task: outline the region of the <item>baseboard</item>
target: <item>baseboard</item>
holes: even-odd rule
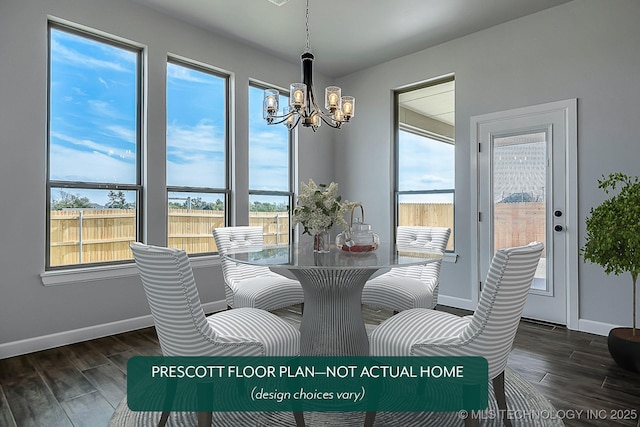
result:
[[[438,296],[438,304],[456,308],[464,309],[473,311],[477,307],[471,300],[448,296],[440,294]]]
[[[604,336],[608,336],[610,330],[617,327],[621,327],[618,325],[610,324],[606,323],[593,321],[584,319],[579,319],[578,322],[579,331]]]
[[[603,336],[608,336],[610,330],[620,326],[618,325],[611,324],[584,319],[579,319],[577,323],[577,331]],[[443,295],[438,295],[438,304],[451,307],[470,310],[473,311],[476,307],[471,300]]]
[[[71,344],[148,327],[153,325],[153,320],[151,314],[143,316],[77,329],[23,340],[0,344],[0,359],[2,359]],[[225,310],[227,306],[225,300],[221,300],[203,304],[204,313],[210,313]]]

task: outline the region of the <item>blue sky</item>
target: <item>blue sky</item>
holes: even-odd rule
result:
[[[50,179],[55,180],[135,184],[136,133],[137,53],[55,29],[51,30],[51,102],[50,125],[51,144]],[[175,63],[167,63],[167,185],[179,186],[225,188],[225,78]],[[250,91],[250,181],[252,189],[288,191],[288,137],[285,126],[267,126],[262,117],[262,89],[252,87]],[[90,197],[91,201],[102,204],[106,203],[106,193],[69,190],[73,194]]]
[[[167,69],[167,184],[173,186],[208,187],[225,188],[225,109],[226,97],[225,79],[221,77],[175,64],[169,62]]]
[[[136,54],[52,29],[51,38],[51,100],[50,121],[50,178],[58,180],[123,183],[135,183],[136,127],[134,118],[136,105],[135,95],[136,91]]]
[[[399,132],[399,167],[398,174],[400,191],[417,190],[449,190],[455,188],[454,161],[455,163],[454,145],[445,143],[404,131]],[[430,196],[429,200],[433,202],[451,202],[450,196]],[[402,199],[406,202],[413,201],[421,201],[420,197],[406,196]]]
[[[68,33],[54,28],[51,37],[50,180],[136,184],[136,121],[138,57],[135,52]],[[177,63],[167,63],[167,185],[179,186],[225,188],[225,78]],[[285,125],[267,125],[262,116],[262,89],[251,86],[249,92],[249,171],[250,190],[288,191],[288,137]],[[401,131],[400,152],[400,188],[410,190],[453,188],[453,145],[436,142]],[[73,194],[89,197],[93,203],[105,204],[107,192],[69,190]],[[281,96],[281,105],[286,104],[287,98]]]

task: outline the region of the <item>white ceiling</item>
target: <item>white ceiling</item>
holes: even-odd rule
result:
[[[422,88],[406,92],[400,94],[398,99],[401,106],[417,113],[455,127],[455,81],[448,82]]]
[[[311,49],[315,56],[314,68],[328,77],[338,77],[408,54],[526,15],[565,3],[572,0],[310,0],[310,31]],[[247,43],[296,64],[306,45],[305,26],[305,0],[290,0],[280,7],[267,0],[133,0],[213,32]]]

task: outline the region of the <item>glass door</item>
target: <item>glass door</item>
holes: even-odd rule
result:
[[[479,125],[480,151],[478,157],[478,175],[479,179],[478,204],[479,209],[478,244],[479,280],[484,280],[494,253],[501,248],[525,245],[534,241],[543,242],[545,249],[537,269],[522,317],[562,324],[567,324],[567,310],[565,213],[567,178],[565,155],[566,126],[562,112],[548,112],[523,115],[486,121]]]

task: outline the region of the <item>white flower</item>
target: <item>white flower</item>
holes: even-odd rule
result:
[[[311,178],[308,184],[302,183],[297,205],[294,209],[292,219],[294,225],[301,223],[304,228],[303,234],[314,235],[325,229],[329,229],[335,224],[340,224],[345,230],[348,226],[343,216],[355,203],[347,201],[341,203],[341,196],[338,195],[338,184],[333,182],[328,185],[323,184],[317,185]]]

